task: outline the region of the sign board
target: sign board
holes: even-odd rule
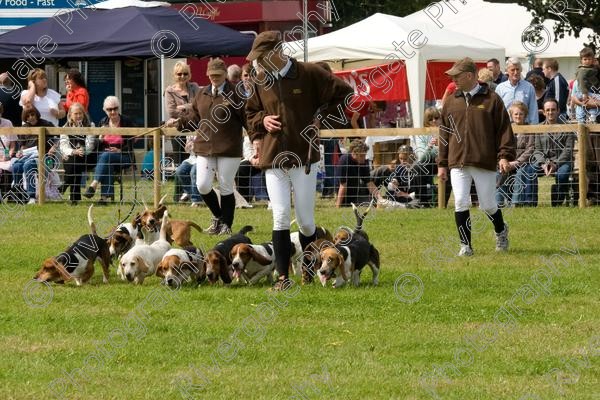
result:
[[[0,0],[0,29],[5,31],[32,24],[53,16],[60,12],[67,10],[89,6],[100,2],[100,0]]]

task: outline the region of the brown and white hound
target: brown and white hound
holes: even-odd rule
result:
[[[40,269],[33,278],[45,282],[50,282],[63,283],[73,279],[78,286],[89,281],[93,275],[96,258],[100,261],[103,271],[103,282],[107,284],[109,276],[110,254],[106,240],[94,234],[88,234],[82,236],[63,252],[57,256],[48,258],[44,260]]]
[[[192,246],[188,246],[183,249],[171,249],[165,253],[157,268],[156,275],[162,278],[165,283],[169,286],[180,287],[184,282],[189,281],[196,285],[202,283],[206,277],[206,273],[204,263],[204,257],[201,250]]]
[[[226,284],[230,284],[232,280],[233,272],[230,267],[232,262],[231,257],[231,250],[236,244],[241,243],[251,244],[251,240],[245,235],[254,229],[250,226],[244,226],[239,232],[222,241],[218,242],[212,249],[207,252],[205,256],[206,276],[210,284],[214,284],[220,279]]]
[[[360,281],[360,275],[364,266],[369,265],[372,271],[373,279],[373,285],[378,285],[380,266],[379,253],[376,248],[361,236],[355,235],[347,245],[340,245],[340,244],[322,249],[320,253],[321,263],[317,274],[323,286],[326,286],[328,280],[335,278],[333,285],[334,289],[342,286],[351,279],[354,286],[358,286]]]
[[[258,283],[264,276],[271,285],[273,283],[274,255],[273,244],[270,242],[257,245],[239,243],[233,246],[230,256],[233,273],[233,278],[243,278],[248,285],[252,285]]]

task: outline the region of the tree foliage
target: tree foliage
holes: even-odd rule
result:
[[[519,0],[515,1],[499,0],[487,0],[496,3],[516,3],[528,9],[533,15],[532,24],[538,24],[548,19],[555,20],[554,31],[555,42],[569,33],[579,38],[582,28],[589,28],[594,31],[594,34],[587,37],[588,45],[596,49],[600,48],[600,39],[599,35],[600,23],[600,0]],[[580,49],[573,49],[576,51]]]
[[[382,13],[397,16],[405,16],[420,10],[424,8],[431,3],[431,0],[413,0],[409,1],[387,0],[333,0],[339,14],[340,19],[334,23],[334,29],[338,29],[350,25],[376,13]]]

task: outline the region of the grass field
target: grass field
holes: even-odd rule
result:
[[[316,399],[600,399],[600,266],[598,225],[600,209],[546,208],[508,210],[511,246],[509,254],[496,254],[491,224],[482,219],[474,220],[474,257],[466,259],[453,257],[458,249],[452,210],[376,210],[366,222],[366,229],[383,256],[380,285],[372,288],[370,271],[364,271],[359,288],[326,289],[319,285],[295,286],[286,293],[269,294],[266,284],[256,287],[185,287],[172,293],[152,277],[139,287],[118,281],[113,268],[109,285],[102,283],[99,264],[90,285],[77,287],[73,284],[45,286],[31,281],[43,258],[57,254],[87,230],[85,204],[74,207],[58,204],[12,210],[1,215],[0,322],[0,399],[271,399],[275,398]],[[270,239],[270,210],[237,210],[235,226],[254,225],[252,240],[259,243]],[[331,230],[353,222],[349,210],[335,210],[331,202],[318,202],[317,221]],[[174,218],[190,218],[205,227],[209,222],[208,209],[171,206]],[[100,230],[107,229],[117,214],[116,207],[94,208]],[[193,242],[209,249],[218,239],[194,232]]]

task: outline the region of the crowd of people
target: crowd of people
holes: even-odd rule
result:
[[[249,207],[253,201],[270,202],[265,171],[257,162],[261,144],[249,128],[244,110],[231,104],[247,103],[256,90],[251,78],[257,71],[252,64],[226,66],[222,60],[216,58],[207,65],[208,86],[201,87],[193,81],[190,66],[181,60],[173,67],[172,84],[164,91],[164,103],[168,118],[164,125],[177,128],[183,135],[171,138],[172,158],[175,163],[173,202],[190,202],[193,207],[205,204],[214,216],[209,232],[228,233],[233,225],[235,207],[242,203]],[[437,205],[435,177],[438,172],[438,137],[422,135],[411,137],[402,144],[390,162],[378,166],[365,157],[370,147],[358,138],[345,140],[321,139],[321,162],[316,168],[322,183],[318,186],[323,198],[334,197],[335,206],[341,207],[377,198],[380,206],[403,208],[428,207]],[[114,182],[120,171],[135,164],[133,144],[136,139],[109,134],[98,137],[88,135],[48,136],[44,145],[38,147],[36,136],[4,135],[0,139],[4,154],[0,166],[5,183],[8,175],[13,189],[20,189],[28,203],[36,203],[36,173],[39,156],[48,167],[62,165],[64,172],[58,191],[76,205],[84,197],[93,198],[100,189],[99,204],[105,204],[114,200]],[[580,52],[581,64],[575,77],[569,82],[560,74],[558,61],[551,59],[536,59],[531,70],[524,77],[521,62],[515,58],[506,59],[504,73],[500,61],[492,59],[476,73],[476,80],[500,96],[513,125],[558,124],[568,122],[594,122],[599,116],[600,103],[598,61],[591,49],[585,48]],[[131,119],[121,113],[119,99],[114,96],[106,97],[103,106],[106,116],[95,125],[88,117],[90,98],[83,75],[75,68],[64,73],[66,96],[48,87],[46,72],[38,67],[29,73],[27,87],[15,101],[3,87],[10,84],[7,74],[0,74],[0,126],[134,127]],[[567,132],[536,135],[517,135],[517,158],[510,162],[507,173],[497,173],[495,198],[498,206],[536,206],[538,202],[538,176],[554,176],[555,182],[551,189],[551,204],[555,206],[577,201],[577,177],[572,173],[576,170],[577,144],[573,134]],[[359,110],[346,110],[348,124],[339,128],[375,127],[374,115],[386,109],[385,104],[370,102]],[[591,163],[588,171],[590,179],[588,195],[592,203],[600,202],[598,164]],[[424,113],[423,127],[435,127],[441,123],[441,108],[430,107]],[[442,107],[458,90],[454,81],[448,85],[441,102]],[[446,184],[444,204],[448,202],[452,189],[449,179]],[[598,153],[598,139],[593,135],[591,148]],[[226,115],[234,115],[224,125],[217,122]],[[474,184],[469,192],[473,200],[478,201]],[[90,183],[82,189],[88,173],[94,173]],[[320,67],[331,74],[328,64],[320,63]],[[201,131],[202,141],[189,132]]]

